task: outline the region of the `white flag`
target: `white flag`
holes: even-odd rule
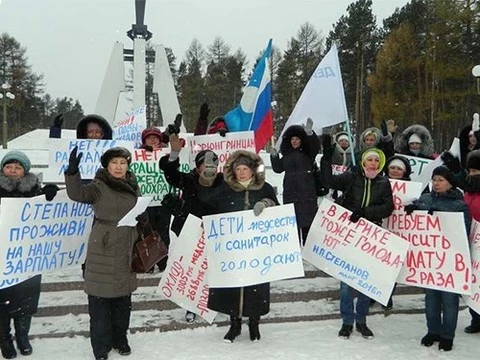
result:
[[[312,118],[313,122],[313,129],[318,135],[321,134],[322,128],[347,121],[348,119],[341,73],[336,45],[333,44],[329,51],[321,61],[312,75],[302,93],[281,134],[276,146],[279,149],[283,133],[290,125],[296,125],[305,124],[308,117]]]

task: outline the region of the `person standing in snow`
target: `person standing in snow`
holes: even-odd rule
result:
[[[321,173],[323,183],[332,189],[342,191],[343,195],[334,201],[352,212],[349,219],[354,224],[362,217],[380,226],[383,218],[390,216],[394,208],[391,186],[387,177],[380,175],[385,163],[385,154],[380,150],[373,147],[365,149],[360,155],[360,161],[357,169],[350,169],[340,175],[332,175],[331,161],[334,149],[330,135],[324,134],[322,139],[323,153],[321,161]],[[340,290],[340,308],[343,324],[337,336],[345,339],[349,338],[353,330],[353,323],[355,322],[357,331],[361,333],[364,338],[370,339],[374,337],[373,332],[366,326],[366,317],[369,311],[370,297],[358,291],[356,307],[354,311],[354,289],[341,281]]]
[[[210,204],[215,209],[214,213],[218,214],[252,209],[257,216],[267,207],[279,204],[272,186],[265,181],[265,171],[263,162],[258,154],[243,150],[238,150],[230,154],[224,168],[224,183],[204,197],[204,201]],[[270,309],[270,283],[262,283],[249,286],[229,288],[209,288],[208,307],[213,310],[230,316],[230,328],[224,337],[224,341],[233,342],[235,338],[241,334],[242,317],[248,317],[248,324],[251,341],[260,340],[259,323],[261,316],[267,314]]]

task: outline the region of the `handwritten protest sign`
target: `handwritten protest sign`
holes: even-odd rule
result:
[[[466,304],[467,305],[478,313],[480,313],[480,223],[472,218],[472,224],[470,234],[470,247],[472,270],[472,291],[470,296],[463,295],[463,298]]]
[[[406,255],[409,244],[394,234],[362,218],[356,223],[350,222],[349,217],[351,212],[325,198],[320,205],[311,226],[303,252],[303,258],[322,270],[382,304],[387,304],[395,282]]]
[[[411,245],[397,281],[408,285],[448,291],[463,294],[471,294],[471,264],[463,213],[459,212],[435,212],[431,216],[425,211],[416,211],[409,215],[404,212],[396,211],[385,223],[386,228],[408,241]]]
[[[223,172],[223,167],[230,154],[234,151],[242,149],[243,150],[247,150],[252,152],[256,152],[254,135],[254,131],[248,131],[246,132],[227,132],[225,138],[218,134],[202,135],[190,137],[187,140],[190,153],[189,157],[191,166],[194,167],[194,159],[199,152],[203,150],[211,150],[215,152],[219,158],[219,171]]]
[[[401,156],[402,156],[408,159],[411,167],[412,168],[412,172],[411,179],[416,182],[416,178],[420,176],[425,170],[426,168],[433,160],[429,159],[412,156],[401,154],[396,154],[394,155]],[[430,177],[430,174],[426,175]]]
[[[133,150],[133,142],[118,140],[100,140],[78,139],[49,139],[49,153],[50,151],[49,167],[43,170],[43,182],[64,182],[64,173],[68,166],[70,154],[74,147],[78,145],[78,153],[83,153],[79,166],[79,171],[82,179],[91,179],[95,176],[96,172],[101,166],[100,158],[104,152],[113,147],[119,146],[124,147],[131,151]]]
[[[163,172],[159,167],[159,161],[161,157],[170,153],[170,148],[163,148],[151,152],[141,149],[134,150],[132,154],[132,162],[129,169],[136,175],[142,196],[148,196],[153,198],[150,206],[159,206],[164,197],[169,191],[169,185],[166,180]],[[186,173],[190,172],[189,160],[187,151],[181,151],[179,155],[180,166],[179,171]]]
[[[303,264],[300,250],[294,209],[293,204],[265,208],[259,216],[255,216],[252,210],[234,212],[203,217],[207,245],[208,271],[208,282],[210,287],[236,287],[245,286],[278,280],[304,276]]]
[[[398,180],[394,179],[390,179],[391,186],[394,205],[394,210],[398,210],[403,211],[404,205],[411,204],[415,200],[419,198],[422,192],[423,188],[423,184],[418,182]],[[388,218],[383,221],[385,228]],[[395,215],[391,214],[390,218]]]
[[[208,269],[205,246],[205,239],[202,224],[202,220],[190,214],[188,216],[180,234],[176,241],[171,244],[169,251],[169,260],[160,282],[159,287],[165,297],[185,309],[195,313],[204,318],[207,322],[212,323],[217,313],[207,307],[209,288],[207,282],[207,269]]]
[[[119,121],[113,124],[113,139],[118,140],[123,140],[130,141],[134,142],[134,147],[137,148],[142,145],[141,135],[142,131],[146,128],[146,105],[135,109]]]
[[[93,214],[91,205],[71,201],[66,195],[66,191],[60,191],[52,202],[47,202],[43,195],[32,198],[2,198],[0,208],[0,263],[1,275],[0,288],[11,286],[32,275],[72,267],[76,267],[84,262],[86,250],[86,243],[92,226]]]

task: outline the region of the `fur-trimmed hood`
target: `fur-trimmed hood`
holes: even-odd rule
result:
[[[95,180],[99,180],[103,182],[113,189],[118,191],[125,192],[129,192],[135,195],[139,195],[139,187],[135,176],[131,171],[127,171],[125,180],[114,178],[105,168],[99,168],[95,176]]]
[[[246,189],[243,186],[237,182],[232,168],[232,164],[240,157],[242,156],[246,157],[254,162],[257,166],[253,176],[253,181],[249,184],[248,190],[258,190],[262,188],[265,183],[265,167],[263,161],[260,156],[255,153],[249,151],[243,150],[238,150],[231,153],[224,167],[224,179],[226,184],[231,188],[236,191],[242,191]]]
[[[370,127],[368,128],[367,128],[360,134],[359,143],[360,150],[366,149],[367,147],[364,141],[365,136],[366,136],[370,134],[374,134],[376,139],[374,144],[368,147],[377,147],[381,140],[382,135],[381,130],[375,127]]]
[[[28,197],[33,196],[32,193],[40,193],[40,182],[38,178],[35,174],[31,173],[26,173],[22,178],[17,180],[11,178],[7,176],[2,172],[0,172],[0,188],[6,193],[12,193],[12,197],[13,196],[17,197],[22,196]]]
[[[396,139],[395,144],[395,148],[396,152],[403,154],[410,154],[408,143],[411,135],[415,134],[419,136],[422,141],[422,144],[420,153],[427,157],[433,157],[434,147],[433,140],[429,131],[424,125],[415,124],[406,128]]]
[[[285,156],[287,154],[292,151],[296,150],[304,153],[310,156],[310,148],[309,143],[307,139],[307,135],[302,125],[292,125],[287,128],[282,137],[282,141],[280,146],[280,150],[281,154]],[[299,149],[294,149],[291,145],[291,138],[295,136],[301,140],[301,145]]]
[[[91,114],[92,115],[87,115],[82,118],[78,123],[76,129],[77,139],[87,139],[87,123],[93,122],[97,124],[102,128],[104,135],[102,139],[105,140],[112,140],[112,129],[110,125],[106,119],[99,115]]]

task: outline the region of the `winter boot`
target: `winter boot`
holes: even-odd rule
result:
[[[349,339],[350,336],[353,330],[353,326],[351,325],[349,325],[343,324],[338,334],[338,336],[344,339]]]
[[[12,359],[16,357],[17,353],[14,346],[10,332],[10,317],[2,315],[0,318],[0,346],[2,355],[6,359]]]
[[[362,337],[366,339],[372,339],[374,336],[373,332],[367,327],[366,323],[356,323],[356,330],[361,333]]]
[[[435,342],[440,341],[440,335],[436,334],[428,333],[421,339],[421,345],[428,347],[432,346],[434,343]]]
[[[261,336],[259,330],[259,317],[249,317],[249,321],[248,323],[250,338],[251,341],[255,341],[260,340]]]
[[[17,317],[14,317],[15,335],[17,346],[20,351],[21,355],[27,356],[32,354],[33,350],[28,338],[31,322],[32,317],[29,315],[22,315]]]
[[[230,327],[224,338],[225,341],[233,342],[235,338],[241,334],[241,326],[242,320],[243,319],[232,316],[230,316]]]
[[[466,327],[465,326],[464,332],[470,334],[479,333],[480,331],[480,325],[470,325]]]
[[[438,345],[439,350],[444,351],[451,351],[453,346],[453,339],[440,338],[439,343],[439,347]]]

